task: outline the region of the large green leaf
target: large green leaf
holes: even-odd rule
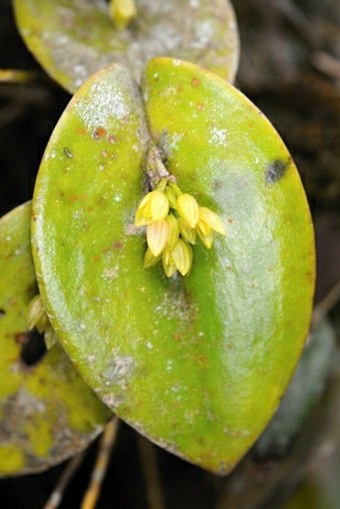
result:
[[[285,147],[270,123],[241,93],[213,74],[187,63],[169,59],[154,59],[146,68],[143,86],[148,125],[154,139],[163,151],[167,167],[183,190],[191,193],[204,205],[220,213],[227,228],[227,236],[218,238],[210,251],[195,245],[193,267],[189,276],[166,278],[159,266],[143,269],[144,237],[132,224],[137,205],[145,193],[145,159],[148,137],[141,99],[129,73],[120,66],[111,66],[91,78],[73,98],[50,139],[38,175],[34,199],[33,246],[41,293],[52,321],[66,350],[86,380],[117,414],[155,442],[199,465],[219,473],[227,473],[250,447],[272,415],[296,365],[308,329],[314,283],[314,248],[311,221],[305,196],[295,167]]]
[[[22,343],[27,337],[26,315],[28,303],[37,291],[31,255],[30,230],[31,204],[27,203],[15,209],[0,220],[0,255],[1,265],[0,290],[0,476],[34,472],[47,468],[80,451],[98,434],[109,417],[109,412],[77,374],[60,346],[55,346],[36,364],[26,366],[21,357]]]
[[[128,66],[134,77],[138,80],[146,62],[152,57],[161,55],[191,60],[219,74],[230,81],[234,79],[237,67],[239,54],[237,26],[233,10],[229,0],[152,0],[136,0],[138,15],[137,20],[125,30],[115,28],[109,16],[109,4],[104,0],[14,0],[15,11],[19,30],[29,48],[48,73],[65,88],[72,93],[93,73],[108,63],[119,62]]]

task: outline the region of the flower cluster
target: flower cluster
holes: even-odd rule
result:
[[[207,207],[200,207],[194,197],[187,193],[183,193],[176,184],[165,178],[160,181],[156,188],[145,196],[138,207],[135,218],[136,227],[146,226],[146,232],[148,248],[145,254],[144,263],[145,268],[152,266],[161,260],[166,274],[169,278],[178,270],[183,276],[189,273],[192,263],[193,256],[191,246],[195,244],[198,236],[208,250],[212,245],[214,231],[222,235],[226,234],[224,225],[220,217]]]

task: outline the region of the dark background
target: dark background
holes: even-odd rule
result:
[[[240,27],[242,53],[240,69],[236,84],[270,119],[286,143],[298,167],[307,192],[315,224],[318,258],[318,274],[316,302],[324,298],[340,277],[340,217],[339,213],[340,181],[340,121],[340,8],[338,0],[305,0],[301,1],[277,0],[233,0]],[[14,68],[37,70],[40,79],[28,85],[0,84],[0,215],[32,197],[35,176],[47,141],[70,96],[47,77],[26,49],[16,30],[9,0],[2,0],[0,7],[0,68]],[[225,482],[151,445],[156,455],[161,489],[168,509],[211,509],[217,507],[228,509],[275,509],[280,507],[294,486],[301,478],[299,467],[302,457],[297,455],[287,479],[282,475],[271,491],[258,486],[257,498],[250,494],[234,506],[231,501],[223,503]],[[165,509],[160,506],[151,507],[146,490],[146,480],[148,476],[147,454],[141,455],[142,441],[128,426],[121,424],[107,476],[102,489],[98,508],[143,509]],[[0,481],[0,509],[29,509],[42,508],[67,463],[63,463],[45,473]],[[60,507],[66,509],[79,507],[90,476],[98,445],[97,440],[90,448],[82,465],[67,491]],[[272,472],[285,458],[268,458],[255,464],[254,469],[270,482]],[[299,504],[288,509],[312,509],[312,502],[306,495]],[[332,310],[334,324],[338,323],[338,310]],[[315,509],[336,509],[325,503]],[[240,490],[247,491],[248,485],[241,485]],[[307,454],[308,446],[303,442]]]

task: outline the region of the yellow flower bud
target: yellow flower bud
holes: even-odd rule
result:
[[[169,202],[167,198],[163,192],[158,191],[154,191],[149,194],[151,195],[150,202],[150,212],[152,221],[158,221],[165,218],[168,214],[169,210]]]
[[[158,256],[162,252],[166,245],[168,241],[169,235],[169,225],[166,219],[162,219],[152,223],[147,226],[147,240],[148,246],[151,252],[154,256]]]
[[[138,207],[135,216],[135,223],[134,221],[135,226],[142,226],[147,224],[150,220],[150,194],[152,193],[147,193],[149,194],[145,195]]]
[[[144,262],[144,268],[148,268],[154,265],[160,261],[161,257],[161,255],[155,256],[152,253],[150,249],[147,249],[146,253],[145,251]]]
[[[174,248],[177,243],[179,236],[179,226],[178,221],[174,215],[170,214],[164,219],[168,222],[169,230],[168,240],[167,244],[170,249]]]
[[[179,239],[177,244],[170,254],[172,258],[178,271],[184,276],[188,273],[191,267],[192,263],[192,251],[189,245],[183,240]]]
[[[176,207],[179,214],[182,217],[189,227],[195,228],[199,218],[199,207],[194,197],[187,193],[183,193],[178,197]]]
[[[29,304],[28,308],[27,317],[27,325],[29,330],[31,330],[37,326],[38,332],[42,333],[47,324],[48,320],[45,311],[40,295],[39,294],[32,298]]]
[[[199,223],[205,223],[201,227],[201,232],[208,230],[204,227],[209,226],[212,229],[218,233],[222,235],[226,235],[226,231],[223,223],[221,218],[214,212],[208,208],[204,207],[199,207]],[[209,231],[204,234],[208,235]]]
[[[202,233],[202,231],[198,228],[197,227],[197,232],[201,240],[205,246],[209,249],[211,248],[213,241],[213,232],[211,231],[206,235]]]
[[[54,330],[50,324],[48,324],[45,331],[44,336],[44,340],[46,347],[47,350],[49,350],[55,345],[58,343],[58,337]]]
[[[187,226],[186,222],[181,218],[180,219],[179,217],[178,222],[180,233],[185,241],[189,242],[191,244],[195,244],[196,242],[196,230]]]
[[[136,6],[134,0],[110,0],[110,14],[112,19],[118,28],[125,29],[134,18],[136,17],[137,13]]]
[[[169,209],[169,202],[167,198],[164,193],[156,190],[147,194],[142,200],[136,212],[135,219],[135,226],[140,226],[147,225],[155,221],[163,219],[167,216]]]
[[[167,276],[167,277],[171,277],[176,271],[176,266],[171,255],[171,251],[167,248],[163,251],[162,258],[162,262],[164,271]]]

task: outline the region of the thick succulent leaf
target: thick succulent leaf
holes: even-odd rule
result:
[[[220,213],[227,224],[227,234],[209,254],[197,246],[191,277],[183,281],[188,302],[194,302],[196,313],[192,321],[197,340],[199,331],[203,331],[205,340],[200,342],[210,374],[205,383],[209,401],[225,405],[225,415],[216,426],[215,434],[230,433],[229,454],[236,458],[242,449],[254,439],[274,411],[295,366],[308,330],[314,284],[314,243],[310,216],[305,196],[296,168],[278,135],[265,117],[238,91],[215,76],[192,65],[167,59],[154,59],[146,68],[143,87],[151,134],[163,149],[169,171],[178,178],[180,187],[195,195],[199,202]],[[199,370],[203,380],[204,367]]]
[[[197,464],[218,473],[227,473],[256,439],[273,413],[288,382],[301,351],[309,323],[314,282],[314,249],[312,227],[305,196],[296,170],[286,149],[271,125],[245,97],[218,77],[195,66],[170,59],[156,59],[148,65],[144,79],[147,119],[154,138],[163,150],[168,168],[177,178],[180,188],[194,195],[200,204],[220,213],[227,227],[227,237],[218,237],[209,252],[201,245],[195,245],[192,271],[189,276],[167,278],[158,265],[144,270],[145,235],[132,226],[137,206],[145,193],[143,168],[147,137],[141,103],[126,73],[120,67],[110,67],[91,78],[74,97],[52,135],[39,170],[34,199],[33,246],[41,292],[63,345],[87,381],[117,414],[155,442]]]
[[[37,291],[30,246],[30,227],[31,207],[29,202],[15,209],[0,220],[0,258],[1,262],[0,293],[0,476],[34,472],[45,469],[82,450],[100,431],[110,415],[107,409],[98,399],[78,375],[60,346],[55,346],[36,364],[28,366],[21,360],[22,342],[27,338],[26,315],[28,303]]]
[[[234,79],[238,62],[238,36],[236,22],[232,7],[228,0],[171,0],[165,1],[136,0],[138,16],[130,28],[123,30],[115,28],[109,16],[109,4],[104,0],[13,0],[19,29],[28,47],[48,73],[65,88],[72,93],[92,74],[108,63],[119,62],[128,66],[134,77],[138,80],[148,59],[158,55],[191,60],[219,74],[230,81]]]

